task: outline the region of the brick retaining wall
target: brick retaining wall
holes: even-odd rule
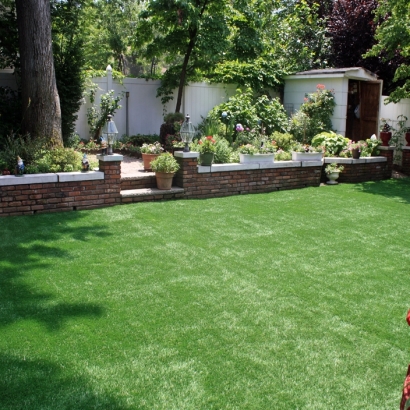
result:
[[[121,171],[121,162],[123,158],[120,154],[110,156],[100,156],[99,171],[47,174],[41,174],[25,175],[21,177],[5,176],[0,176],[0,216],[24,215],[38,213],[88,209],[110,206],[121,203],[120,191]]]

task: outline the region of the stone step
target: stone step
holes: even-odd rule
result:
[[[126,190],[121,190],[121,203],[127,203],[162,200],[180,199],[184,197],[184,189],[176,186],[174,186],[169,190],[160,190],[156,188],[146,188]]]
[[[156,179],[154,173],[148,173],[146,174],[129,177],[121,177],[121,190],[132,190],[146,188],[156,188]]]

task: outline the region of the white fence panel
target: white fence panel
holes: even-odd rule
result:
[[[115,113],[114,118],[120,136],[127,134],[128,128],[128,135],[143,134],[159,134],[164,115],[169,112],[174,112],[176,103],[177,90],[174,91],[174,99],[163,106],[160,99],[156,97],[157,89],[160,85],[160,81],[156,80],[134,79],[126,78],[121,85],[118,81],[112,81],[112,85],[115,95],[124,93],[124,97],[120,103],[122,107]],[[196,125],[203,119],[214,106],[226,101],[229,97],[235,93],[236,86],[232,85],[193,83],[183,89],[182,112],[190,115],[192,124]],[[87,123],[87,109],[91,107],[90,102],[86,100],[79,110],[76,125],[76,132],[83,138],[89,138],[89,127]],[[96,97],[95,105],[99,105],[101,95],[108,91],[109,77],[92,80],[100,87]],[[129,92],[128,103],[125,92]]]
[[[406,123],[407,127],[410,127],[410,99],[404,99],[397,103],[390,103],[386,105],[384,103],[387,97],[382,95],[380,105],[380,118],[386,119],[389,124],[390,125],[396,128],[398,123],[397,116],[404,115],[408,119]]]

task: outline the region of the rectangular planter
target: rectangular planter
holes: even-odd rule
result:
[[[320,161],[322,158],[323,154],[320,152],[315,153],[305,152],[292,152],[292,160],[297,161]]]
[[[240,162],[241,164],[248,163],[273,163],[274,161],[274,153],[269,153],[271,154],[240,154]]]

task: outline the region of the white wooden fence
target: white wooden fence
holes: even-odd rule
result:
[[[161,104],[161,99],[156,97],[157,89],[160,85],[160,80],[149,80],[134,78],[125,78],[121,83],[112,79],[111,71],[107,67],[107,77],[92,79],[98,86],[95,104],[99,106],[100,96],[114,89],[114,95],[122,94],[121,109],[117,110],[113,118],[119,132],[120,137],[125,134],[129,135],[142,134],[159,134],[161,124],[166,113],[175,111],[177,90],[174,94],[174,99],[165,105]],[[206,117],[209,111],[215,106],[225,101],[235,93],[236,86],[231,85],[200,83],[192,83],[184,88],[181,110],[185,115],[190,114],[191,122],[195,125],[202,121],[202,117]],[[83,138],[89,138],[89,127],[87,123],[87,109],[92,106],[86,97],[78,113],[78,119],[76,123],[76,132]]]

